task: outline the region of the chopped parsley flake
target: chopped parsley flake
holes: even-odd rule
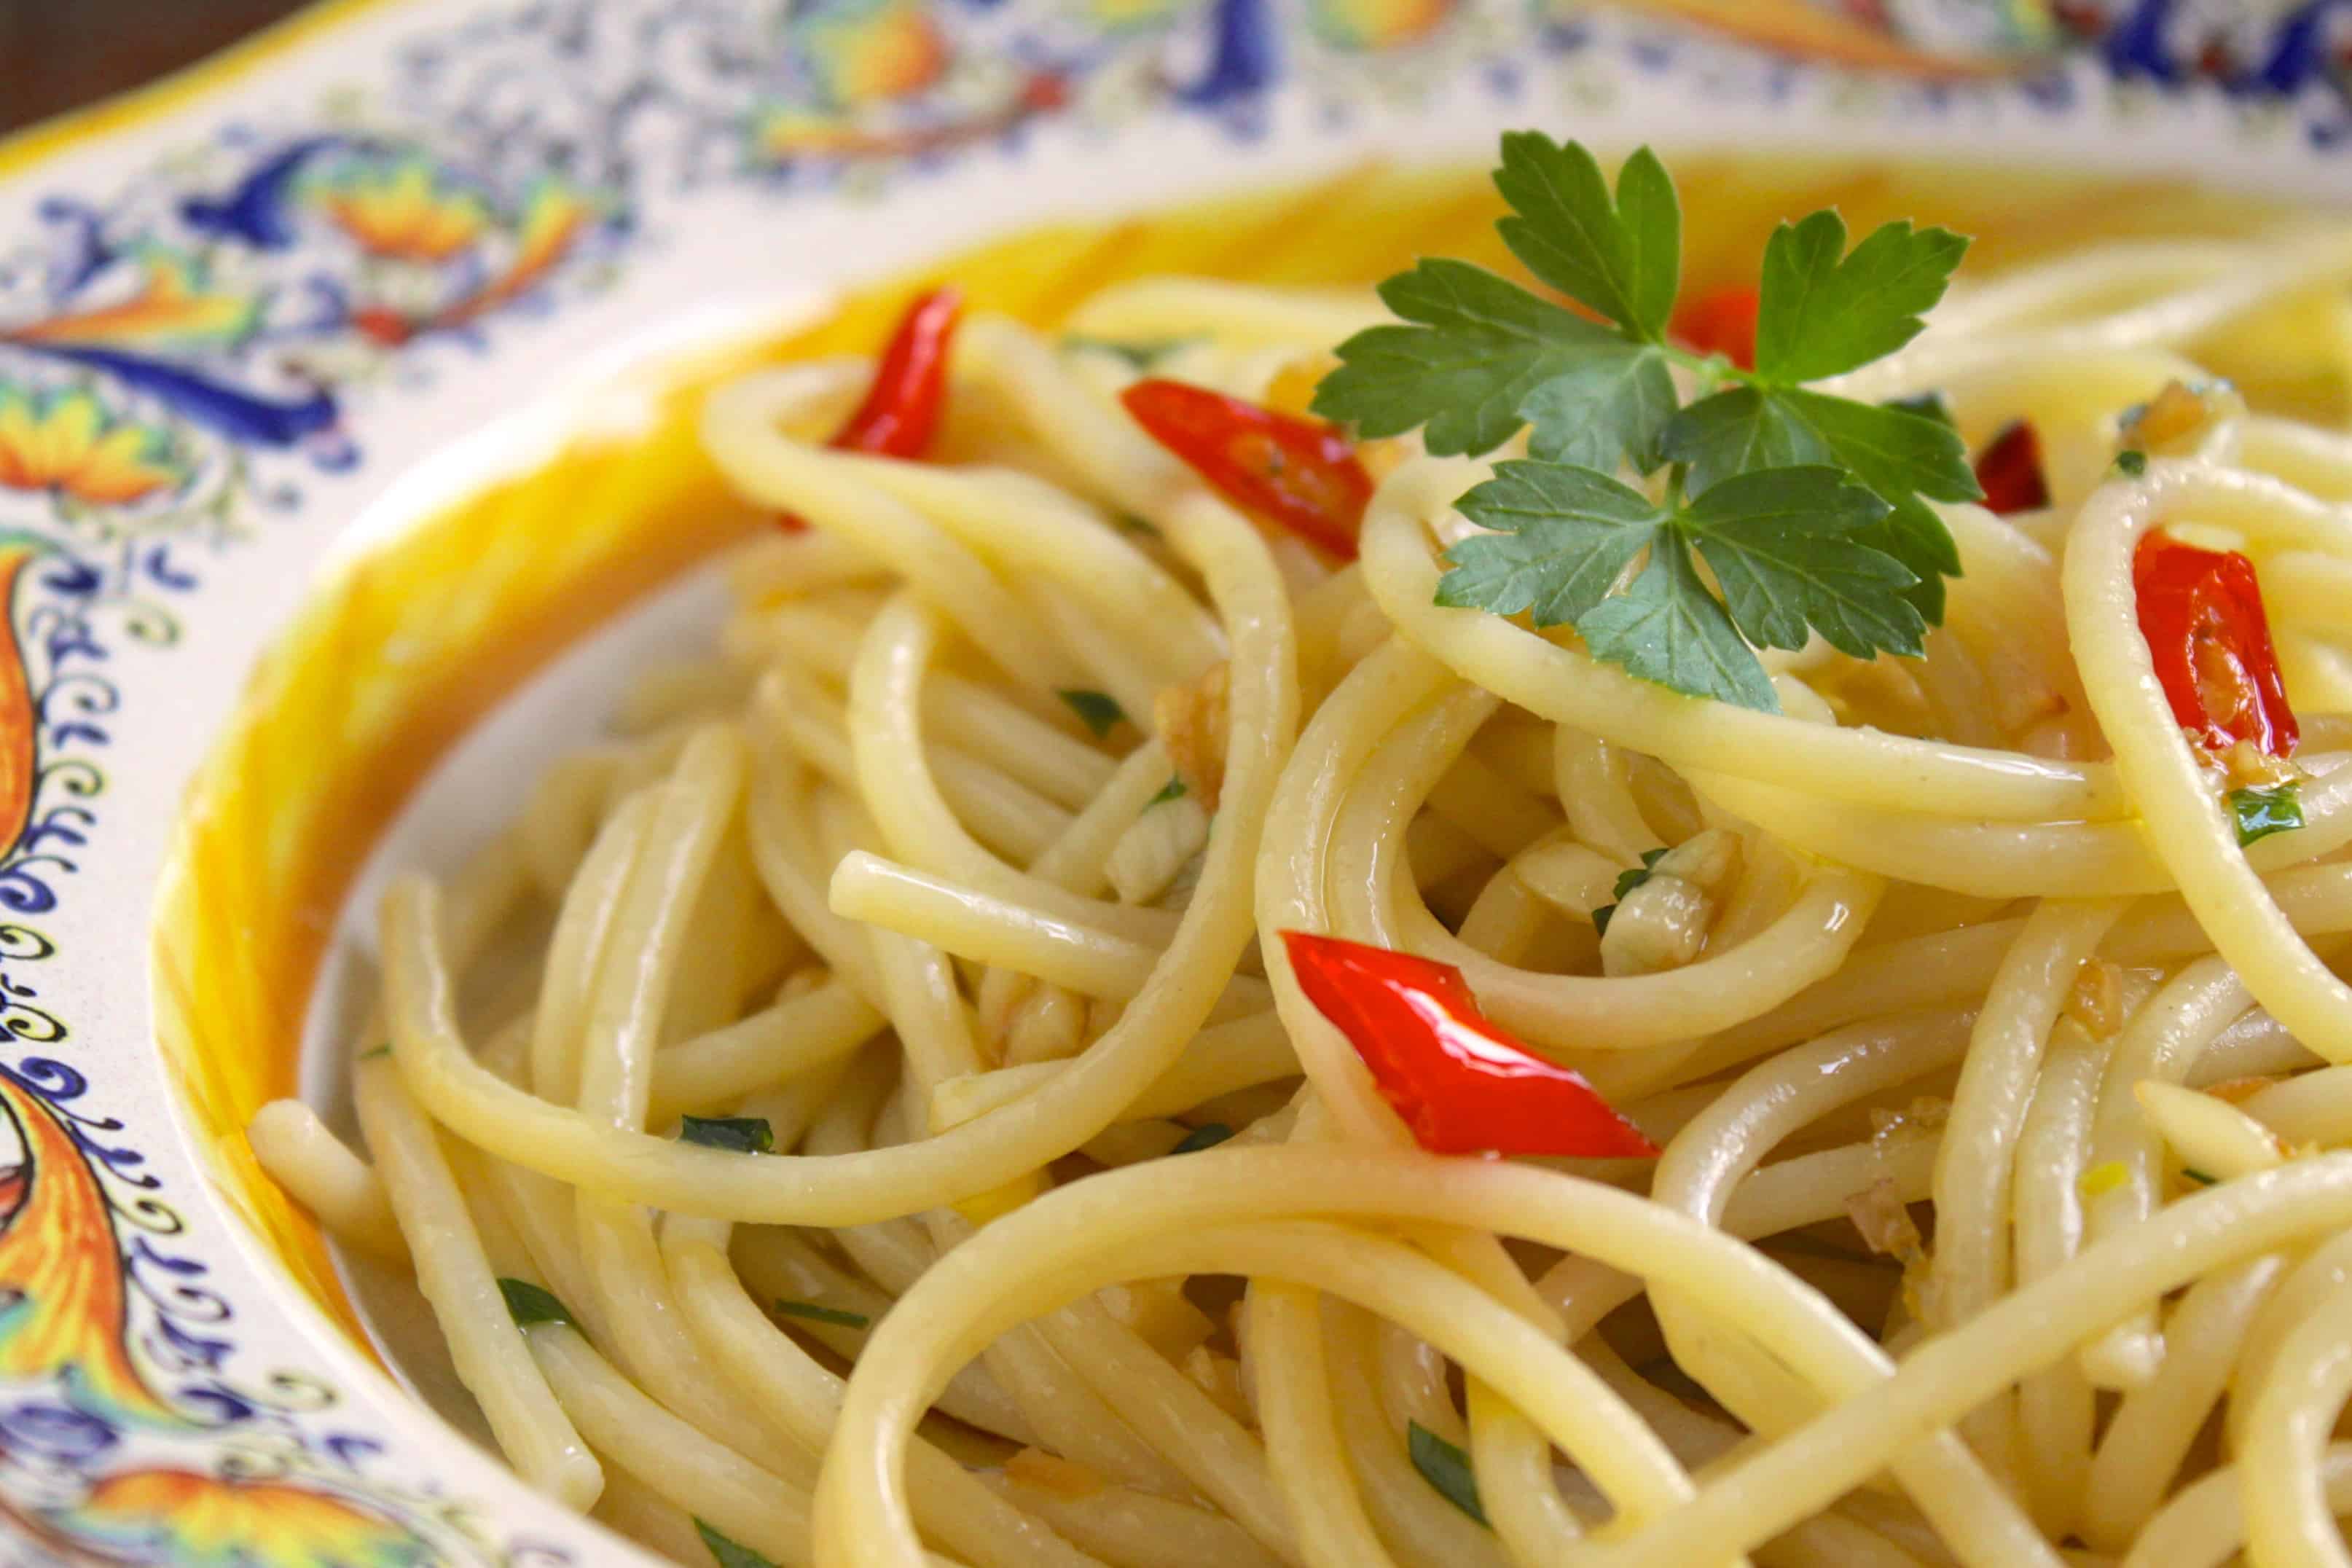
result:
[[[1208,1149],[1230,1139],[1234,1135],[1234,1130],[1229,1125],[1219,1122],[1207,1122],[1194,1128],[1171,1148],[1171,1154],[1184,1154]]]
[[[1414,1467],[1429,1485],[1461,1511],[1484,1527],[1488,1523],[1469,1458],[1463,1449],[1416,1423],[1409,1423],[1408,1451]]]
[[[1122,340],[1066,332],[1059,341],[1065,350],[1101,353],[1118,358],[1138,373],[1147,372],[1171,354],[1200,340],[1196,338],[1176,338],[1151,340]]]
[[[774,1310],[781,1314],[851,1329],[864,1329],[869,1326],[871,1320],[867,1315],[803,1301],[780,1300],[773,1303]]]
[[[2289,782],[2273,785],[2245,787],[2231,791],[2227,798],[2239,844],[2242,847],[2276,834],[2301,829],[2305,825],[2297,784]]]
[[[681,1117],[679,1142],[721,1150],[747,1153],[772,1153],[776,1149],[772,1127],[767,1119],[755,1117],[708,1118],[687,1115]]]
[[[1120,704],[1108,693],[1091,689],[1067,689],[1057,693],[1097,739],[1105,738],[1128,717]]]
[[[774,1562],[762,1554],[736,1542],[699,1517],[692,1518],[695,1529],[719,1568],[779,1568]]]
[[[577,1329],[577,1321],[561,1300],[541,1286],[514,1278],[500,1277],[497,1283],[512,1319],[518,1328],[527,1328],[538,1323],[557,1323]]]

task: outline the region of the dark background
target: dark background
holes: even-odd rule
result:
[[[299,7],[299,0],[0,0],[0,132],[12,130],[147,81],[182,67]]]

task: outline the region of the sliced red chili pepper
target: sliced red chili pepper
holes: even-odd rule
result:
[[[2042,460],[2038,433],[2031,421],[2020,419],[2004,426],[1975,460],[1974,472],[1984,497],[1983,504],[1993,512],[2002,516],[2048,508],[2050,498]]]
[[[950,345],[963,307],[961,292],[950,285],[919,296],[903,316],[887,344],[866,397],[829,444],[835,448],[904,458],[919,457],[933,438],[944,400]]]
[[[1674,313],[1669,327],[1670,335],[1696,353],[1722,354],[1742,370],[1754,369],[1760,293],[1754,286],[1721,289],[1680,303]]]
[[[902,458],[921,457],[936,432],[944,401],[950,345],[963,306],[960,291],[951,286],[931,290],[914,300],[895,328],[864,400],[827,445],[835,448]],[[798,516],[785,513],[778,521],[788,531],[799,531],[808,525]]]
[[[2299,729],[2285,693],[2255,573],[2245,554],[2205,550],[2153,531],[2143,538],[2135,552],[2134,575],[2139,626],[2177,722],[2218,752],[2243,740],[2275,756],[2289,756],[2299,740]]]
[[[1425,1150],[1441,1154],[1482,1153],[1592,1157],[1654,1157],[1660,1151],[1575,1072],[1535,1054],[1483,1016],[1458,968],[1408,953],[1296,930],[1281,933],[1301,990],[1359,1051],[1381,1091]]]
[[[1156,378],[1137,381],[1122,393],[1121,402],[1147,433],[1185,462],[1230,500],[1344,560],[1356,558],[1358,531],[1375,486],[1349,442],[1328,425],[1280,413],[1189,384]]]

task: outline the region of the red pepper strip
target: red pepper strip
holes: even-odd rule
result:
[[[1350,443],[1328,425],[1279,413],[1197,386],[1165,379],[1144,379],[1129,385],[1120,400],[1144,430],[1232,501],[1345,560],[1357,557],[1357,534],[1374,487]]]
[[[1439,1154],[1480,1154],[1654,1158],[1660,1151],[1574,1071],[1538,1057],[1481,1016],[1458,968],[1410,954],[1296,930],[1281,933],[1300,987],[1310,1001],[1356,1047],[1381,1092],[1424,1150]]]
[[[1669,328],[1670,335],[1697,353],[1722,353],[1742,371],[1754,369],[1760,293],[1755,287],[1724,289],[1681,303],[1674,313]]]
[[[944,399],[949,349],[963,307],[961,292],[950,285],[918,297],[903,316],[887,347],[866,397],[829,444],[835,448],[903,458],[919,457],[932,440]]]
[[[927,449],[937,429],[944,399],[949,350],[963,306],[961,292],[950,285],[919,296],[902,317],[886,348],[874,380],[858,408],[827,444],[834,448],[902,458],[918,458]],[[787,513],[778,520],[786,531],[799,531],[807,526],[804,520]]]
[[[2036,428],[2030,421],[2020,419],[2006,425],[1974,461],[1974,471],[1987,508],[2000,516],[2041,510],[2051,505]]]
[[[2289,756],[2299,740],[2298,724],[2287,700],[2252,563],[2242,553],[2205,551],[2156,531],[2145,535],[2135,552],[2134,571],[2139,625],[2177,722],[2216,752],[2245,740],[2274,756]]]

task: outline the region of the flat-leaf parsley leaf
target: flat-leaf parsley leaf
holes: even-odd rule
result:
[[[1902,348],[1923,330],[1922,315],[1939,300],[1969,241],[1938,226],[1916,231],[1907,220],[1883,225],[1848,253],[1846,225],[1834,210],[1821,210],[1792,225],[1781,224],[1768,243],[1762,268],[1755,363],[1759,377],[1783,384],[1820,379],[1856,369]]]
[[[1505,132],[1494,184],[1515,212],[1496,226],[1506,244],[1536,276],[1614,321],[1634,338],[1660,342],[1680,284],[1680,216],[1676,191],[1661,161],[1646,147],[1637,150],[1623,164],[1614,202],[1595,157],[1579,142],[1555,143],[1539,132]]]
[[[1929,503],[1980,499],[1965,446],[1937,395],[1882,404],[1852,400],[1804,384],[1855,370],[1910,342],[1942,294],[1969,242],[1946,229],[1888,223],[1850,247],[1843,220],[1827,210],[1780,227],[1768,244],[1759,293],[1755,369],[1690,351],[1665,337],[1680,283],[1680,209],[1670,176],[1647,148],[1625,161],[1613,193],[1588,150],[1531,132],[1506,134],[1495,183],[1512,210],[1497,229],[1528,270],[1601,319],[1590,320],[1468,262],[1426,258],[1381,288],[1400,321],[1350,337],[1316,395],[1315,411],[1378,438],[1418,428],[1433,455],[1483,455],[1528,429],[1528,458],[1506,462],[1457,502],[1462,515],[1486,531],[1452,544],[1436,603],[1575,626],[1591,655],[1679,691],[1772,710],[1778,702],[1754,649],[1801,647],[1815,634],[1851,657],[1917,656],[1961,563],[1948,531]],[[1682,406],[1675,370],[1690,377],[1692,403]]]
[[[1339,350],[1343,363],[1318,384],[1313,411],[1328,418],[1349,421],[1366,437],[1393,436],[1423,425],[1423,443],[1436,455],[1485,454],[1511,437],[1524,424],[1520,405],[1530,393],[1597,354],[1615,354],[1625,345],[1614,333],[1471,263],[1425,258],[1413,270],[1392,277],[1379,287],[1381,299],[1406,325],[1378,325],[1350,338]]]
[[[1506,615],[1531,610],[1537,626],[1577,621],[1602,602],[1627,567],[1658,538],[1669,514],[1642,493],[1596,470],[1576,466],[1526,460],[1499,464],[1495,478],[1473,489],[1456,502],[1464,516],[1494,531],[1460,541],[1445,555],[1455,569],[1442,578],[1435,601],[1443,605],[1481,607]]]

